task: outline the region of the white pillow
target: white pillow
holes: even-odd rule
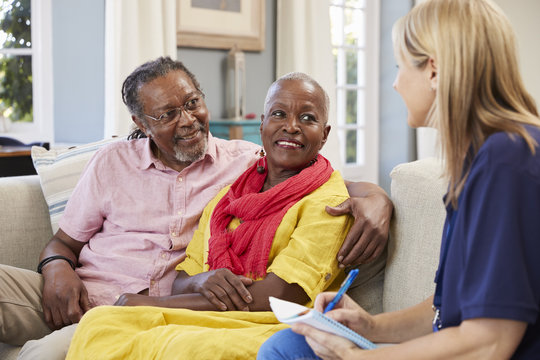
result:
[[[117,137],[75,147],[64,149],[55,149],[47,150],[43,147],[33,146],[31,150],[31,154],[34,166],[39,176],[42,189],[46,201],[48,205],[53,234],[57,232],[58,228],[58,223],[63,213],[68,200],[73,190],[76,185],[83,170],[89,160],[100,147],[126,137]]]

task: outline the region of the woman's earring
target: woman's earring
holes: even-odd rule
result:
[[[257,169],[256,169],[259,174],[263,174],[265,172],[265,168],[264,163],[265,152],[263,148],[261,148],[261,150],[259,152],[259,157],[260,157],[257,161]],[[262,160],[262,165],[261,163]]]

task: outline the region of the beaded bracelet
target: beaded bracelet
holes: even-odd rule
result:
[[[39,266],[38,264],[37,272],[41,274],[42,272],[43,267],[50,262],[55,260],[60,259],[67,261],[73,269],[75,269],[75,265],[72,260],[64,256],[60,255],[55,255],[46,258],[40,261]]]

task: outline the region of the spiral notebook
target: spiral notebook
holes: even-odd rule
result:
[[[376,345],[362,336],[340,323],[326,316],[320,312],[295,303],[273,297],[269,297],[270,305],[277,319],[281,322],[289,324],[300,322],[307,324],[316,328],[345,338],[351,341],[361,348],[368,349],[372,349],[376,348]]]

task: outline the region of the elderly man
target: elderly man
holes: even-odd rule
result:
[[[127,141],[116,142],[103,148],[91,159],[69,201],[57,232],[42,251],[38,270],[41,274],[0,265],[3,297],[0,306],[2,322],[0,326],[1,341],[16,344],[26,343],[19,357],[24,358],[64,358],[76,324],[86,311],[95,306],[113,304],[121,293],[134,293],[156,296],[170,295],[176,266],[184,257],[185,249],[193,234],[203,209],[221,188],[233,182],[257,157],[259,146],[245,141],[228,141],[215,138],[209,133],[209,115],[200,86],[194,75],[181,63],[165,57],[140,65],[123,83],[122,96],[138,128]],[[349,193],[359,196],[331,210],[332,214],[353,213],[357,221],[338,256],[343,266],[367,261],[381,253],[386,241],[392,206],[384,191],[371,184],[355,183],[349,185]]]

